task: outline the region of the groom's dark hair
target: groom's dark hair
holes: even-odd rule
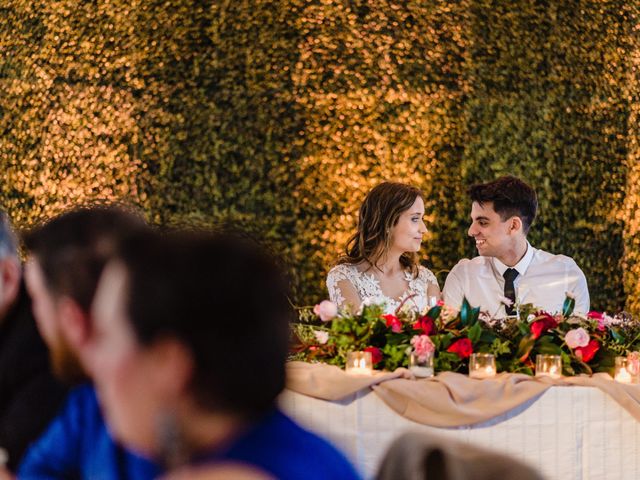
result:
[[[529,185],[515,176],[507,175],[490,182],[482,184],[477,184],[470,187],[468,192],[472,202],[476,202],[482,205],[487,202],[492,202],[494,211],[501,216],[502,222],[515,215],[522,219],[524,235],[528,233],[529,229],[535,218],[537,210],[538,204],[537,196],[535,190]]]

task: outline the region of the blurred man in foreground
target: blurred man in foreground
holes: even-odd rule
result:
[[[141,218],[116,207],[93,207],[66,212],[26,234],[24,239],[29,258],[26,267],[26,284],[33,298],[33,308],[39,329],[50,349],[52,361],[57,375],[69,382],[78,382],[86,377],[80,361],[94,326],[89,312],[98,280],[104,266],[125,237],[147,228]],[[18,470],[18,478],[70,478],[91,479],[154,478],[157,474],[156,466],[129,452],[113,441],[105,426],[93,388],[88,382],[72,391],[63,410],[39,440],[28,451]]]

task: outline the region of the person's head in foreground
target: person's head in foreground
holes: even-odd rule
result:
[[[95,324],[91,373],[113,434],[130,447],[149,457],[164,461],[171,467],[187,462],[194,457],[231,440],[242,429],[274,408],[275,398],[284,387],[290,308],[287,298],[287,284],[275,262],[251,241],[230,234],[201,232],[176,234],[166,236],[150,235],[141,236],[125,244],[120,255],[107,266],[100,281],[93,308]]]
[[[468,230],[468,235],[474,238],[478,252],[481,256],[496,257],[507,265],[514,265],[526,250],[526,237],[530,227],[535,218],[538,205],[537,197],[534,189],[521,180],[513,176],[504,176],[487,183],[474,185],[469,188],[469,195],[472,201],[471,214],[472,222]]]
[[[143,218],[118,206],[88,206],[67,211],[25,233],[24,242],[29,258],[25,268],[25,280],[32,299],[32,308],[41,334],[49,348],[53,369],[57,376],[69,383],[84,379],[84,373],[79,360],[83,355],[86,342],[93,327],[89,312],[98,281],[103,268],[124,238],[147,228]]]
[[[342,260],[347,263],[356,263],[365,262],[374,267],[378,266],[389,257],[399,257],[401,265],[416,275],[418,266],[418,258],[417,253],[420,249],[423,237],[427,230],[423,220],[425,209],[422,191],[417,188],[403,183],[385,182],[373,188],[367,195],[360,209],[357,230],[347,243],[347,255]]]

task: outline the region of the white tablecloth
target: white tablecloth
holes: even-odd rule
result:
[[[303,425],[322,435],[344,451],[362,474],[369,478],[373,476],[388,446],[397,435],[408,430],[430,432],[504,452],[535,466],[549,479],[640,479],[640,424],[626,411],[598,388],[573,386],[569,387],[552,387],[538,398],[492,421],[472,426],[447,429],[432,427],[413,422],[392,411],[370,390],[363,390],[340,402],[324,401],[286,390],[280,398],[280,404],[287,413]]]

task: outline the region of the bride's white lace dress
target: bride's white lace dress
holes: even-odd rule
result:
[[[331,301],[337,304],[340,310],[347,305],[340,285],[345,285],[341,282],[347,281],[354,287],[362,303],[385,303],[385,313],[394,313],[401,304],[406,300],[406,305],[414,307],[419,312],[423,312],[434,301],[427,296],[427,288],[429,284],[437,285],[437,280],[434,274],[424,266],[419,266],[419,272],[416,278],[409,271],[405,271],[405,279],[408,285],[404,293],[398,298],[391,298],[384,295],[380,287],[379,281],[370,273],[359,271],[356,265],[348,264],[340,264],[331,269],[328,274],[326,283]]]

